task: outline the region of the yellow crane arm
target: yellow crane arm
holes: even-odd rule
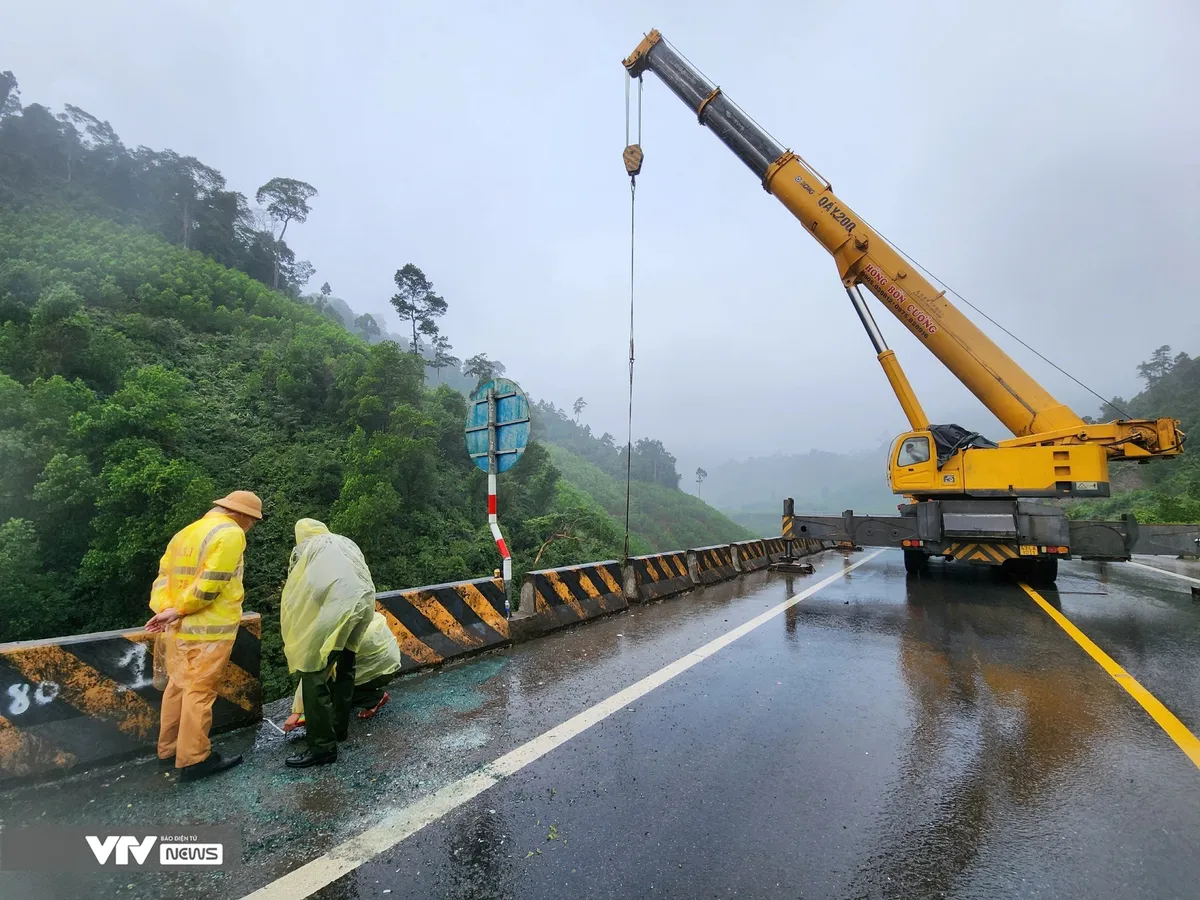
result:
[[[1015,435],[1013,446],[1028,442],[1097,442],[1112,446],[1113,455],[1140,456],[1177,454],[1183,441],[1174,419],[1090,425],[1050,394],[952,304],[856,213],[834,194],[829,183],[799,156],[781,146],[669,45],[657,30],[650,32],[623,64],[632,78],[651,70],[696,114],[700,123],[708,128],[758,176],[765,190],[775,196],[834,258],[843,283],[872,340],[879,358],[913,428],[924,428],[929,424],[891,351],[884,344],[857,290],[864,285]]]

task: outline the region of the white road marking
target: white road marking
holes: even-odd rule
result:
[[[1150,571],[1175,577],[1200,586],[1200,579],[1195,578],[1172,571],[1145,564],[1130,560],[1125,563],[1137,567]]]
[[[247,896],[245,900],[298,900],[308,897],[466,803],[566,742],[721,650],[783,612],[881,554],[879,549],[814,584],[803,591],[607,698],[462,778],[409,805],[392,812],[379,824]]]

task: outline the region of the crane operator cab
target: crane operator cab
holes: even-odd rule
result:
[[[1109,496],[1108,459],[1102,446],[1095,444],[1062,444],[1038,446],[1007,446],[1008,442],[996,443],[956,425],[931,425],[928,429],[909,432],[894,440],[889,456],[889,484],[893,492],[917,499],[932,497],[1010,498],[1015,497],[1065,498]]]

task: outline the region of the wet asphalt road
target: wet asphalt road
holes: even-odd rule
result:
[[[935,566],[927,579],[906,580],[899,554],[886,551],[317,893],[322,898],[804,897],[1200,897],[1200,771],[1126,692],[1016,586],[983,573]],[[762,573],[399,682],[392,703],[377,722],[357,724],[338,766],[297,774],[281,768],[288,743],[265,727],[247,764],[214,782],[176,786],[151,763],[128,764],[51,785],[0,794],[3,823],[240,823],[247,864],[224,874],[186,877],[143,874],[99,880],[0,873],[0,896],[240,897],[366,829],[387,814],[466,774],[846,566],[841,553],[825,553],[815,576],[790,578]],[[1071,562],[1047,598],[1196,733],[1200,733],[1200,611],[1184,580],[1138,567]],[[229,748],[254,740],[245,733],[224,739]]]

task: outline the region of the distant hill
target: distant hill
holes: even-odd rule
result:
[[[778,534],[783,501],[788,496],[794,499],[797,512],[836,514],[848,508],[860,512],[893,512],[897,502],[887,487],[885,467],[887,448],[881,447],[874,450],[843,454],[814,450],[804,454],[781,455],[726,462],[710,469],[701,493],[705,500],[745,527],[765,535]]]
[[[680,490],[634,479],[631,483],[631,554],[676,550],[753,538],[755,534],[697,498]],[[619,530],[624,532],[625,482],[571,451],[552,443],[545,443],[551,461],[568,483],[595,501],[611,518]]]

